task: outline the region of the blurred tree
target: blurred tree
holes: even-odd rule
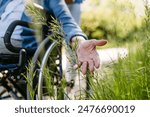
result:
[[[87,10],[83,12],[82,17],[82,28],[89,38],[104,38],[111,39],[119,41],[133,40],[132,39],[128,37],[131,37],[132,33],[137,31],[141,25],[142,17],[141,19],[137,18],[137,17],[134,11],[134,5],[128,0],[107,0],[107,2],[105,1],[102,3],[103,0],[90,0],[91,4],[93,4],[97,3],[97,5],[95,6],[91,5],[92,8]],[[129,38],[126,38],[127,37]]]
[[[101,0],[90,0],[90,3],[95,5],[99,5],[100,1]]]

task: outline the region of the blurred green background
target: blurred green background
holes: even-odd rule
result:
[[[88,35],[89,39],[94,39],[92,38],[99,39],[104,38],[108,40],[108,44],[107,44],[106,48],[116,47],[123,47],[128,49],[129,53],[124,59],[120,59],[116,62],[111,62],[114,64],[109,64],[104,67],[94,75],[89,75],[90,79],[90,85],[92,92],[91,99],[102,100],[141,100],[141,99],[145,100],[150,99],[150,3],[149,5],[150,0],[86,0],[82,7],[82,21],[81,25],[84,32]]]
[[[89,38],[90,39],[98,39],[102,38],[107,39],[116,43],[124,43],[130,41],[128,42],[135,40],[142,40],[144,39],[143,35],[144,37],[145,30],[147,30],[147,24],[145,23],[145,19],[147,16],[145,15],[145,11],[146,9],[144,5],[147,3],[142,0],[85,0],[82,6],[82,20],[81,26],[82,28]]]

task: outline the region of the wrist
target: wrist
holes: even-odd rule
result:
[[[81,43],[85,41],[86,41],[84,37],[80,36],[76,36],[72,38],[71,41],[71,47],[75,47],[76,45],[76,47]]]

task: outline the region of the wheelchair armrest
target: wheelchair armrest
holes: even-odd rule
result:
[[[32,28],[29,26],[33,24],[31,23],[19,20],[15,20],[17,21],[12,22],[7,29],[5,34],[4,37],[4,43],[7,49],[12,52],[17,53],[19,53],[21,49],[24,49],[20,47],[14,47],[11,42],[11,37],[14,31],[17,26],[21,26],[29,28]],[[31,51],[33,50],[29,50],[27,51]],[[33,34],[34,36],[34,33]]]

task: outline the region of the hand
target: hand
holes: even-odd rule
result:
[[[83,40],[78,42],[78,46],[76,50],[77,57],[78,61],[78,66],[81,66],[81,71],[83,74],[84,76],[86,73],[88,68],[91,71],[89,72],[93,72],[94,70],[94,68],[99,68],[100,64],[100,61],[98,53],[97,54],[96,46],[102,46],[106,44],[108,42],[105,40],[99,40],[94,39],[90,40]]]

